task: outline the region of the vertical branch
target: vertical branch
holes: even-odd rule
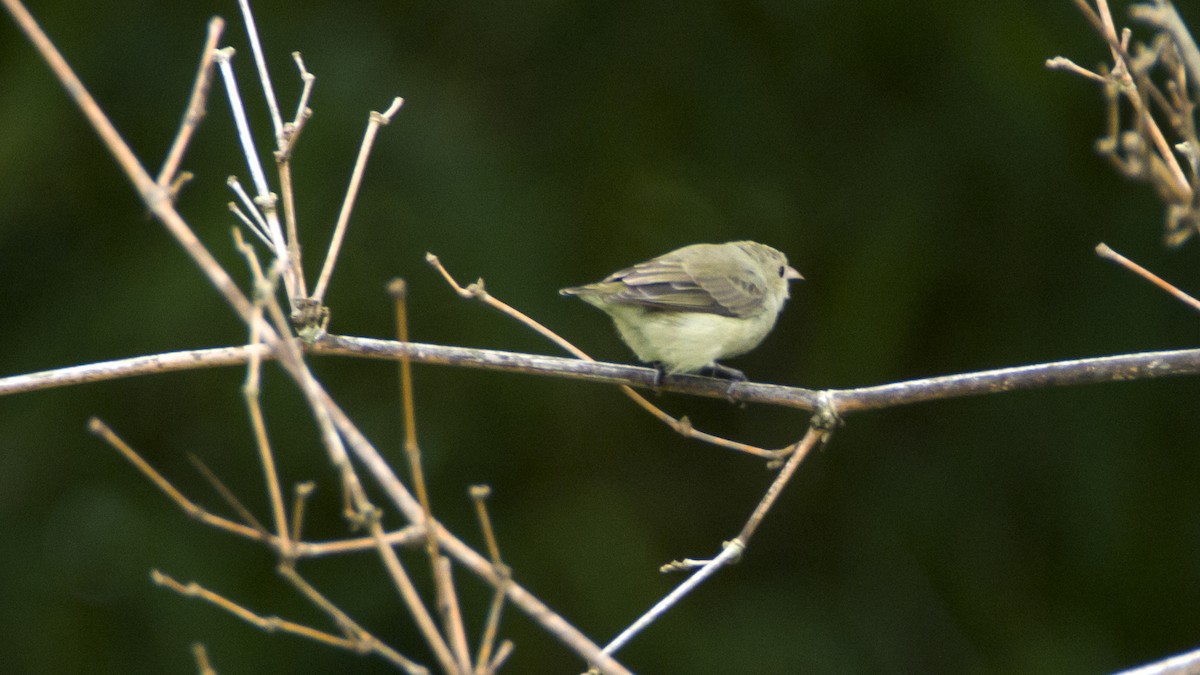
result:
[[[306,481],[295,486],[294,493],[292,520],[291,526],[292,540],[300,543],[302,531],[302,526],[308,500],[315,490],[316,484],[311,481]]]
[[[226,48],[215,52],[215,59],[222,76],[238,133],[238,137],[255,187],[256,195],[252,203],[263,213],[259,220],[265,219],[264,227],[274,259],[282,261],[283,278],[290,306],[295,310],[296,302],[296,271],[289,264],[289,249],[279,221],[277,205],[278,197],[270,190],[264,169],[253,140],[245,110],[231,62],[234,52],[233,48]]]
[[[289,535],[288,523],[276,466],[267,433],[265,421],[261,406],[261,354],[256,350],[250,356],[247,366],[247,375],[243,391],[269,495],[276,534],[279,544],[278,553],[285,558],[293,556],[293,542]],[[239,230],[235,228],[232,232],[238,249],[246,259],[256,288],[255,311],[261,315],[263,302],[274,295],[275,287],[263,274],[253,248],[244,241]],[[261,339],[262,320],[255,320],[250,324],[251,330],[249,344],[258,344]]]
[[[399,365],[399,371],[405,434],[404,446],[417,498],[421,506],[426,537],[426,553],[429,558],[435,582],[439,610],[442,616],[444,628],[461,672],[465,673],[471,670],[464,627],[453,586],[449,561],[442,558],[438,541],[438,525],[434,519],[423,470],[420,448],[417,439],[411,361],[408,357],[401,357]],[[388,286],[388,290],[395,301],[397,339],[406,344],[409,340],[407,305],[407,285],[403,279],[394,279]]]
[[[275,153],[278,167],[288,250],[289,265],[296,280],[294,306],[308,295],[303,271],[291,170],[292,153],[300,134],[312,112],[307,106],[315,78],[305,67],[299,52],[293,52],[293,58],[299,70],[303,86],[295,118],[292,122],[284,127],[284,138],[279,139],[279,150]]]
[[[509,568],[503,563],[485,502],[491,491],[487,485],[472,485],[469,490],[469,495],[475,504],[477,515],[493,567],[503,580],[497,587],[489,608],[476,660],[475,671],[478,674],[494,672],[492,653],[506,596],[506,588],[510,581]]]
[[[249,0],[239,0],[239,4],[246,26],[248,38],[261,83],[276,137],[280,137],[283,131],[283,124],[276,98],[267,69],[254,17],[249,5]]]

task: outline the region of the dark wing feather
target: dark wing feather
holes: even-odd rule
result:
[[[746,317],[761,308],[766,294],[765,282],[741,250],[729,245],[700,244],[681,249],[617,272],[604,279],[603,284],[621,283],[616,293],[608,297],[608,301],[625,302],[664,310],[709,313],[732,317]],[[702,255],[704,265],[696,264]]]

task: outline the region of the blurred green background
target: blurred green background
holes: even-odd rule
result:
[[[1068,0],[988,2],[516,2],[258,2],[256,13],[283,107],[292,110],[299,89],[288,53],[299,49],[316,78],[312,118],[295,157],[297,199],[311,278],[315,277],[368,115],[401,94],[408,104],[380,135],[329,295],[335,333],[387,337],[393,330],[383,284],[396,275],[409,279],[415,340],[553,354],[555,350],[511,320],[455,297],[422,261],[433,250],[462,281],[485,277],[490,290],[606,360],[631,361],[604,315],[555,291],[687,243],[751,238],[783,249],[806,278],[763,347],[733,363],[755,379],[812,387],[846,387],[1050,360],[1194,345],[1196,318],[1179,303],[1091,253],[1101,240],[1188,289],[1197,290],[1196,243],[1172,252],[1161,246],[1161,208],[1146,188],[1121,181],[1091,150],[1103,126],[1101,98],[1091,83],[1043,68],[1043,59],[1060,53],[1092,67],[1108,52]],[[628,666],[642,673],[1092,673],[1130,666],[1200,645],[1200,500],[1195,378],[1034,392],[922,405],[852,417],[828,450],[806,461],[739,565],[721,573],[621,653]],[[278,579],[267,552],[189,521],[111,450],[84,432],[88,416],[101,416],[194,499],[222,510],[185,458],[196,453],[264,520],[268,514],[239,391],[243,371],[232,369],[117,381],[0,399],[0,664],[17,673],[190,673],[189,644],[204,641],[219,672],[388,672],[382,663],[251,628],[216,609],[151,586],[149,568],[199,582],[260,612],[332,628]],[[418,365],[418,419],[436,511],[453,530],[480,546],[466,486],[487,482],[501,546],[518,579],[599,642],[609,639],[681,580],[655,572],[668,559],[708,556],[737,531],[772,477],[758,461],[676,437],[606,386]],[[0,40],[0,375],[157,352],[240,343],[246,333],[159,225],[148,220],[124,177],[7,16]],[[32,9],[145,163],[156,170],[179,121],[209,16],[222,14],[264,149],[269,141],[234,3],[125,2],[34,2]],[[197,174],[179,208],[239,281],[247,278],[230,242],[225,176],[247,174],[233,142],[225,93],[215,86],[207,117],[183,166]],[[307,532],[314,540],[341,535],[335,485],[302,403],[273,370],[265,383],[270,429],[286,481],[320,481]],[[431,663],[374,557],[363,555],[303,564],[302,572],[381,639]],[[388,363],[318,358],[315,370],[381,449],[401,461],[396,369]],[[775,447],[798,437],[807,419],[798,413],[663,395],[661,405],[709,431]],[[508,673],[574,673],[583,665],[514,609],[502,629],[517,645]],[[476,636],[488,594],[464,572],[459,586]]]

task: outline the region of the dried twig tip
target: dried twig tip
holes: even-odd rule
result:
[[[469,495],[472,500],[482,500],[486,499],[490,496],[492,491],[489,485],[475,485],[469,486]]]
[[[1094,248],[1097,255],[1103,258],[1110,259],[1110,260],[1115,259],[1115,252],[1105,243],[1101,242]]]
[[[387,293],[393,298],[399,300],[406,299],[407,291],[407,284],[405,280],[401,278],[394,278],[387,284]]]
[[[384,119],[384,123],[390,122],[391,118],[400,110],[404,103],[404,99],[401,97],[395,97],[389,107],[381,114]]]

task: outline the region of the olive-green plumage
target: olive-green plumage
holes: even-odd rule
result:
[[[788,296],[788,282],[804,278],[788,264],[786,256],[774,248],[748,240],[721,244],[698,244],[687,246],[611,274],[598,283],[561,289],[560,294],[577,296],[610,315],[624,341],[642,361],[660,364],[666,373],[687,373],[709,368],[737,377],[741,374],[718,364],[716,360],[746,353],[756,347],[771,330]]]

